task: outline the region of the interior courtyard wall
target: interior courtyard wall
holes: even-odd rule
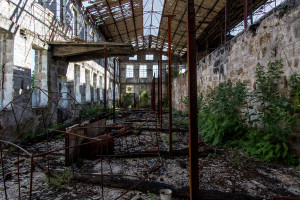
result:
[[[290,76],[295,73],[300,74],[300,14],[300,6],[296,5],[287,9],[277,9],[272,11],[261,20],[247,28],[246,30],[214,51],[204,58],[198,61],[197,66],[197,94],[205,93],[218,85],[225,80],[231,79],[234,83],[239,80],[246,84],[249,90],[253,90],[255,82],[255,72],[257,64],[259,63],[265,66],[271,61],[282,60],[284,67],[284,79],[282,82],[288,81]],[[174,100],[173,107],[178,110],[183,110],[187,109],[181,101],[188,95],[187,73],[183,73],[173,80],[173,86],[172,95]]]

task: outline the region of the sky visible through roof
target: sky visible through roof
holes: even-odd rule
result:
[[[144,32],[144,36],[148,36],[150,35],[154,36],[158,36],[159,28],[160,23],[163,9],[164,4],[164,0],[143,0],[143,7],[144,11],[143,20]]]

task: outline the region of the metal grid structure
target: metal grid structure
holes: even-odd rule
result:
[[[91,1],[83,0],[81,1],[96,23],[109,41],[130,43],[134,46],[136,51],[143,49],[154,49],[167,52],[168,46],[168,16],[172,16],[171,21],[172,26],[171,31],[172,54],[183,56],[187,51],[187,6],[185,1],[177,0],[161,0],[157,1],[151,0],[127,0],[123,1],[107,0],[97,0]],[[226,41],[230,34],[230,30],[234,28],[241,22],[250,19],[262,5],[267,5],[274,2],[265,0],[240,0],[236,1],[230,0],[213,0],[211,1],[201,0],[194,1],[195,15],[196,37],[200,46],[205,49],[207,40],[213,46],[219,45]],[[160,7],[163,9],[158,9]]]

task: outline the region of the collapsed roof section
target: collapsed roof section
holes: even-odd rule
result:
[[[187,49],[187,4],[185,0],[89,0],[81,0],[83,4],[94,19],[107,40],[113,42],[118,42],[131,43],[136,51],[143,49],[156,49],[160,51],[167,51],[168,31],[168,19],[167,15],[172,15],[171,27],[172,53],[178,55],[182,55],[186,53]],[[203,40],[208,34],[213,41],[220,35],[226,35],[228,31],[244,19],[244,13],[250,14],[260,6],[267,2],[267,0],[195,0],[196,36],[198,40]],[[227,12],[225,8],[227,2]]]

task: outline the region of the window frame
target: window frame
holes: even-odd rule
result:
[[[140,65],[139,68],[139,78],[147,78],[147,65]]]
[[[134,65],[126,65],[126,78],[134,78]]]
[[[133,55],[135,56],[129,57],[129,60],[136,61],[137,59],[137,55]]]
[[[158,69],[158,65],[153,65],[152,69],[153,71],[152,76],[156,78],[158,77],[159,70]],[[156,68],[156,69],[155,70],[155,68]]]
[[[152,54],[146,54],[145,56],[145,60],[154,60],[154,55]]]

